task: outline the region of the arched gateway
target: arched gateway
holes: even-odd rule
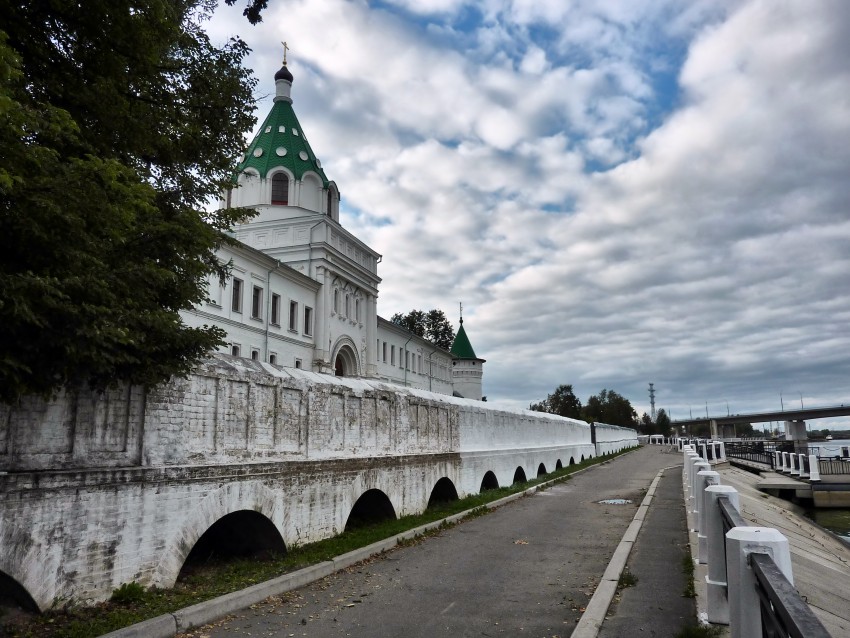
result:
[[[356,354],[350,345],[345,344],[340,346],[336,354],[334,361],[334,368],[336,376],[344,377],[359,376],[359,367]]]

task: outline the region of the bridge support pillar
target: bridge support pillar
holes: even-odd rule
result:
[[[736,437],[735,427],[734,424],[718,424],[717,420],[711,418],[710,423],[710,435],[712,440],[722,440],[731,439]]]
[[[803,453],[807,452],[807,437],[806,424],[804,420],[792,420],[784,422],[785,435],[785,439],[794,442],[794,448],[796,453]]]

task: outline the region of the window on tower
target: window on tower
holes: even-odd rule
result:
[[[288,205],[289,177],[284,173],[276,173],[272,178],[272,189],[271,204],[276,205]]]

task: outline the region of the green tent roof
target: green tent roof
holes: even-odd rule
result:
[[[311,171],[319,176],[325,188],[329,186],[329,181],[311,148],[297,119],[290,100],[277,98],[257,134],[250,144],[239,165],[239,173],[250,167],[258,171],[261,178],[265,178],[270,170],[280,167],[286,167],[296,179],[300,180],[305,173]]]
[[[454,340],[450,352],[460,359],[478,359],[467,336],[461,320],[459,329]]]

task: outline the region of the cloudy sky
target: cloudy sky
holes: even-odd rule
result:
[[[607,387],[629,398],[639,412],[649,411],[648,382],[655,382],[658,404],[679,419],[690,414],[741,412],[791,406],[850,403],[850,3],[845,0],[386,0],[379,2],[332,0],[270,0],[263,23],[253,28],[241,15],[242,6],[220,8],[208,29],[216,41],[238,33],[254,50],[248,62],[259,79],[259,118],[267,112],[284,40],[289,43],[295,109],[313,148],[342,192],[341,223],[383,255],[379,312],[384,317],[413,308],[443,308],[456,325],[458,302],[463,301],[465,326],[478,356],[485,358],[485,395],[503,405],[525,407],[564,383],[572,383],[581,401]]]

